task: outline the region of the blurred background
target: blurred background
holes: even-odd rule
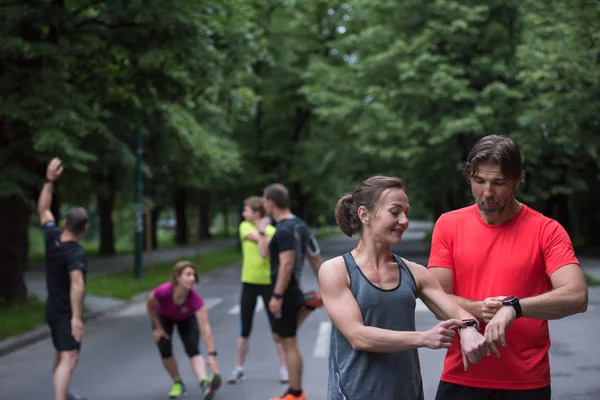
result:
[[[28,300],[24,275],[43,260],[44,248],[36,205],[48,161],[58,155],[66,168],[55,189],[52,207],[58,220],[70,206],[81,205],[90,212],[90,229],[83,243],[90,259],[131,254],[136,250],[165,249],[236,237],[243,198],[261,194],[266,183],[281,182],[290,189],[292,210],[316,229],[334,229],[333,209],[337,198],[374,173],[396,175],[406,179],[413,218],[433,222],[443,212],[470,204],[472,199],[461,169],[471,147],[479,137],[496,132],[513,137],[521,147],[527,176],[518,199],[564,224],[580,254],[592,254],[600,245],[600,160],[600,2],[589,0],[460,1],[308,0],[150,0],[41,0],[35,1],[1,0],[0,11],[0,300],[14,304]]]

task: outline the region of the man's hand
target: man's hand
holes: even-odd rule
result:
[[[272,297],[269,302],[269,311],[276,317],[280,316],[281,314],[282,305],[282,301],[281,299],[277,299],[274,297]]]
[[[266,217],[261,218],[256,224],[257,229],[261,232],[265,232],[264,231],[269,224],[270,223],[270,219],[269,218],[265,216]]]
[[[496,347],[497,343],[507,348],[508,345],[506,341],[505,334],[509,326],[516,319],[516,312],[514,308],[510,306],[504,306],[499,309],[491,320],[487,325],[485,329],[485,337],[488,345],[492,351],[496,354],[498,351]]]
[[[83,323],[81,319],[82,318],[77,318],[75,317],[71,319],[71,333],[75,340],[79,343],[82,341],[83,335]]]
[[[480,334],[478,330],[474,327],[466,327],[459,330],[461,349],[462,351],[464,370],[467,371],[470,364],[476,364],[485,355],[490,355],[490,350],[487,344],[484,336]],[[499,358],[499,354],[496,349],[495,354]]]
[[[502,299],[508,296],[497,296],[495,297],[490,297],[485,299],[482,304],[482,312],[484,320],[487,324],[490,322],[498,310],[499,310],[503,307],[502,303]]]
[[[54,181],[58,179],[62,173],[64,168],[61,164],[62,164],[62,162],[59,158],[55,157],[50,162],[47,167],[46,176],[48,180]]]

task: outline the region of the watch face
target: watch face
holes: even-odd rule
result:
[[[516,302],[518,300],[517,297],[513,295],[514,296],[509,296],[503,299],[502,302],[504,304],[512,304]]]

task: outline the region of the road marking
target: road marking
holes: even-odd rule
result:
[[[421,299],[417,298],[416,301],[415,312],[430,312],[430,311]]]
[[[222,298],[207,298],[205,299],[204,300],[206,309],[209,310],[215,307],[224,301],[223,300]]]
[[[315,345],[313,353],[313,358],[327,358],[329,355],[329,348],[331,331],[332,325],[330,321],[321,321],[320,324],[318,334]]]
[[[255,313],[257,313],[261,312],[264,308],[264,303],[261,297],[259,297],[256,304],[255,309]],[[238,315],[240,312],[240,305],[236,303],[228,312],[229,315]]]
[[[138,302],[140,303],[135,303],[116,313],[115,316],[118,317],[127,317],[138,316],[142,315],[147,314],[146,302]],[[208,311],[223,302],[223,298],[204,298],[204,306]]]

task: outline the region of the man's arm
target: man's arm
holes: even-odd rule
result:
[[[50,221],[54,221],[54,217],[50,210],[52,201],[53,187],[53,183],[61,174],[63,170],[60,159],[55,158],[47,165],[46,178],[38,199],[38,211],[40,218],[40,224],[43,225]]]
[[[82,270],[71,270],[70,273],[70,300],[71,306],[72,318],[81,320],[82,316],[83,300],[84,298],[85,288]]]
[[[321,255],[319,254],[310,254],[310,252],[307,252],[306,255],[311,265],[311,267],[316,277],[317,276],[318,277],[320,266],[321,268],[322,262]]]
[[[575,264],[568,264],[556,270],[550,277],[554,289],[538,296],[520,299],[520,303],[524,317],[546,320],[551,320],[560,319],[578,313],[582,313],[587,310],[588,302],[588,290],[584,275],[580,266]]]
[[[277,279],[275,284],[274,293],[282,295],[286,290],[291,279],[293,272],[294,266],[295,250],[286,250],[288,251],[281,252],[279,256],[279,267],[277,275]]]
[[[445,293],[449,296],[451,300],[463,309],[480,321],[484,320],[482,309],[483,301],[477,301],[464,298],[453,294],[453,273],[451,269],[433,266],[429,266],[429,270],[437,279]]]
[[[39,196],[38,203],[38,211],[40,219],[40,225],[44,225],[46,223],[50,221],[54,221],[54,217],[50,210],[52,200],[53,188],[53,183],[49,182],[45,182]]]
[[[265,258],[269,256],[270,254],[269,249],[269,245],[271,240],[272,239],[264,235],[260,235],[258,241],[259,253],[261,257]]]

